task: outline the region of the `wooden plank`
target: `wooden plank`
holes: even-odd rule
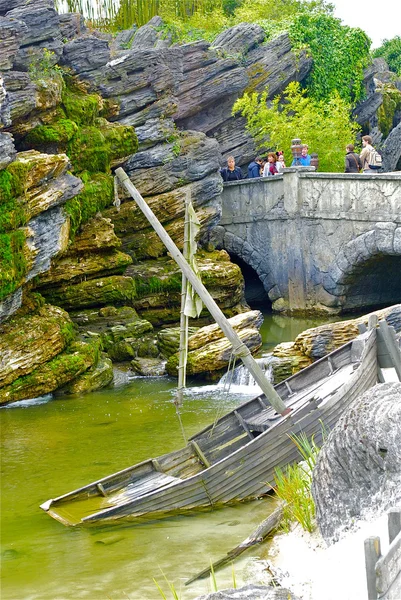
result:
[[[209,461],[204,454],[198,444],[194,439],[190,443],[201,461],[205,466],[206,467],[210,467],[210,463]]]
[[[216,572],[229,562],[231,562],[249,548],[260,543],[273,531],[277,528],[282,518],[283,510],[282,506],[279,506],[261,523],[258,526],[255,531],[236,547],[228,552],[225,557],[215,562],[210,566],[206,568],[185,582],[185,586],[197,580],[204,578],[212,572]]]
[[[367,538],[364,542],[365,560],[366,578],[367,582],[368,600],[376,600],[378,597],[376,586],[376,577],[375,568],[377,560],[381,555],[380,542],[380,538],[376,536]]]
[[[388,514],[388,523],[389,543],[391,544],[393,541],[401,531],[401,508],[399,507],[389,509]]]
[[[401,568],[401,534],[400,532],[390,545],[386,554],[379,558],[376,564],[376,588],[379,594],[385,594],[390,588],[393,582],[399,575]]]

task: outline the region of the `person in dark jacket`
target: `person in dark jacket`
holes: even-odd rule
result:
[[[362,169],[362,163],[359,154],[355,153],[353,144],[350,144],[345,147],[347,152],[345,158],[345,173],[359,173]]]
[[[261,157],[257,157],[249,164],[248,169],[248,178],[256,178],[261,177],[262,160]]]
[[[242,172],[240,168],[235,166],[235,160],[233,156],[229,156],[227,160],[227,167],[221,168],[220,173],[225,183],[226,182],[235,181],[243,179]]]

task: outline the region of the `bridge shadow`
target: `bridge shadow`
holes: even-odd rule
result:
[[[259,310],[264,313],[272,313],[272,303],[256,271],[241,258],[234,254],[230,253],[230,257],[231,261],[240,267],[245,283],[245,298],[247,302],[252,309]]]

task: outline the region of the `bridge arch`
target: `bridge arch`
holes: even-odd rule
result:
[[[218,226],[213,229],[209,238],[212,243],[219,249],[224,249],[231,255],[237,257],[247,265],[253,269],[259,278],[268,296],[271,303],[277,302],[282,296],[280,289],[275,280],[272,272],[268,266],[268,256],[264,253],[260,252],[252,247],[249,242],[234,234],[228,231],[224,227]]]
[[[343,311],[376,306],[401,302],[401,227],[392,222],[375,223],[374,228],[358,236],[343,246],[336,256],[323,279],[323,286],[332,298],[330,305],[340,307]]]

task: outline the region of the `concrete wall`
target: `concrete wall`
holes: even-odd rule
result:
[[[225,184],[222,196],[222,216],[219,226],[212,231],[211,241],[241,259],[254,268],[268,293],[275,310],[306,311],[317,309],[332,312],[401,300],[401,207],[401,174],[336,174],[316,173],[313,168],[289,168],[280,176]]]

